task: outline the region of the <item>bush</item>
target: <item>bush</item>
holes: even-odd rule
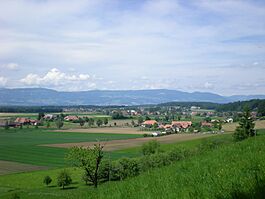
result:
[[[136,176],[139,175],[140,171],[139,162],[135,159],[123,158],[118,161],[118,166],[119,170],[118,175],[119,173],[119,178],[122,180],[128,177]]]
[[[245,133],[244,129],[240,128],[241,127],[237,127],[233,135],[234,140],[237,141],[241,141],[247,138],[249,136]]]
[[[72,182],[72,180],[69,173],[65,170],[64,170],[60,172],[57,178],[57,184],[58,186],[63,188],[64,190],[64,187],[70,185]]]
[[[51,177],[49,176],[45,176],[43,181],[44,185],[45,183],[47,187],[52,181]]]
[[[143,155],[149,155],[161,152],[160,147],[160,143],[158,141],[154,140],[150,141],[146,143],[142,146],[142,151]]]

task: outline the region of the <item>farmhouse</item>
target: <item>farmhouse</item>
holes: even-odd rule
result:
[[[45,114],[43,118],[46,119],[51,120],[55,118],[56,116],[52,114]]]
[[[25,118],[16,118],[15,123],[24,124],[22,125],[29,124],[31,123],[30,120],[31,119]]]
[[[77,116],[73,116],[69,115],[69,116],[64,117],[64,120],[69,121],[75,121],[79,119],[79,117]]]
[[[175,128],[185,129],[189,128],[192,124],[192,122],[190,121],[172,121],[172,127]]]
[[[156,124],[157,124],[159,123],[155,120],[146,120],[146,121],[142,123],[142,127],[146,127],[144,128],[148,127],[149,128]]]

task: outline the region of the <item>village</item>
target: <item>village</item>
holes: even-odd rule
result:
[[[232,123],[237,120],[238,115],[240,115],[240,112],[217,112],[214,110],[206,110],[196,106],[186,107],[173,106],[171,107],[156,107],[142,106],[140,107],[111,107],[82,109],[78,108],[66,108],[60,113],[40,113],[32,114],[27,117],[13,117],[15,116],[0,117],[0,127],[7,128],[29,128],[30,126],[36,128],[46,128],[69,129],[104,128],[133,128],[141,133],[145,136],[160,136],[179,133],[223,133],[222,125],[226,123]],[[252,112],[253,119],[256,117],[256,113]]]

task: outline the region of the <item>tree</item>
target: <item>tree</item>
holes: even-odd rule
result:
[[[45,183],[47,187],[52,181],[51,177],[49,176],[45,176],[43,181],[44,185]]]
[[[85,124],[85,120],[81,118],[79,118],[79,123],[82,128]]]
[[[50,126],[50,121],[47,121],[46,124],[46,128],[49,128]]]
[[[62,120],[62,118],[61,120],[60,118],[56,120],[56,125],[58,129],[62,128],[64,124]]]
[[[143,143],[142,150],[143,155],[149,155],[157,153],[161,151],[160,148],[160,143],[156,140],[152,140],[148,142],[144,144]]]
[[[95,122],[93,118],[88,118],[88,124],[90,127],[94,125],[94,121]]]
[[[43,112],[42,113],[38,113],[38,120],[41,120],[45,115]]]
[[[89,148],[78,147],[74,147],[70,149],[70,151],[67,156],[67,159],[75,166],[84,169],[86,175],[88,179],[87,180],[93,184],[95,188],[97,188],[100,176],[99,178],[99,171],[100,165],[104,156],[103,155],[103,148],[104,146],[99,143],[95,144],[93,148],[89,147]]]
[[[99,118],[96,122],[97,126],[100,127],[103,123],[104,122],[100,119]]]
[[[138,120],[137,120],[139,127],[143,122],[144,121],[142,116],[138,117]]]
[[[104,121],[104,125],[107,125],[108,123],[108,118],[105,117],[103,123]]]
[[[135,124],[134,120],[131,121],[131,122],[131,123],[134,128]]]
[[[248,107],[246,107],[244,112],[241,118],[240,119],[239,125],[236,129],[234,135],[233,135],[235,140],[238,141],[245,139],[249,137],[251,137],[255,135],[255,131],[254,128],[255,124],[252,117],[251,116],[250,111]]]
[[[4,129],[8,130],[9,128],[9,124],[7,120],[5,122]]]
[[[154,123],[153,126],[154,129],[157,129],[158,127],[158,123]]]
[[[57,178],[57,184],[58,186],[63,188],[64,190],[64,187],[70,185],[72,182],[72,180],[69,173],[65,170],[62,170],[59,174]]]

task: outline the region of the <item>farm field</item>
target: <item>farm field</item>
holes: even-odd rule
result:
[[[174,143],[186,141],[191,140],[200,139],[208,137],[215,136],[214,134],[171,134],[173,135],[169,135],[160,137],[153,137],[137,138],[122,140],[113,140],[104,142],[105,145],[104,150],[107,151],[113,151],[118,150],[135,147],[138,147],[151,140],[156,140],[163,144]],[[63,148],[69,148],[75,146],[83,146],[85,147],[92,146],[97,143],[95,142],[80,142],[76,143],[70,143],[52,144],[40,145],[43,146]]]
[[[193,157],[176,162],[171,165],[151,170],[133,178],[129,178],[123,181],[113,182],[109,182],[102,184],[96,189],[86,185],[81,180],[82,170],[68,168],[73,179],[73,183],[67,190],[62,190],[56,186],[56,177],[60,169],[56,169],[50,170],[0,176],[0,197],[4,199],[10,198],[13,193],[17,193],[22,198],[32,199],[61,198],[78,199],[89,198],[170,198],[239,198],[239,195],[245,198],[262,198],[264,191],[265,167],[265,154],[263,150],[265,147],[265,136],[261,135],[254,138],[250,138],[244,141],[236,143],[230,143],[215,149],[208,150],[203,153]],[[44,176],[50,175],[53,180],[50,187],[46,187],[42,182]],[[219,138],[231,136],[232,135],[218,135]],[[197,140],[188,142],[199,142]],[[259,176],[258,180],[255,175]]]
[[[57,167],[65,166],[64,156],[68,149],[46,147],[42,146],[37,146],[43,144],[63,143],[82,142],[91,142],[99,140],[109,140],[128,139],[132,138],[143,137],[141,135],[111,134],[103,134],[95,133],[97,134],[72,133],[52,132],[47,129],[37,129],[31,128],[27,129],[26,128],[22,129],[10,129],[8,130],[0,129],[0,160],[12,161],[17,162],[34,165],[40,166]],[[123,154],[117,154],[113,153],[111,155],[113,159],[119,157]]]
[[[125,128],[117,127],[102,127],[100,128],[81,128],[73,129],[59,130],[55,130],[55,132],[69,132],[67,133],[71,132],[86,133],[102,133],[119,134],[134,134],[141,135],[147,132],[143,131],[139,131],[141,130],[138,128],[133,128],[123,127]]]
[[[39,166],[31,165],[27,164],[17,163],[18,162],[4,161],[0,160],[0,175],[4,175],[12,173],[23,172],[38,170],[43,170],[48,168],[49,167]]]
[[[238,123],[236,122],[234,123],[227,123],[223,125],[223,130],[227,132],[233,132],[236,128],[238,125]],[[254,122],[255,124],[255,129],[265,129],[265,120],[259,120]]]

